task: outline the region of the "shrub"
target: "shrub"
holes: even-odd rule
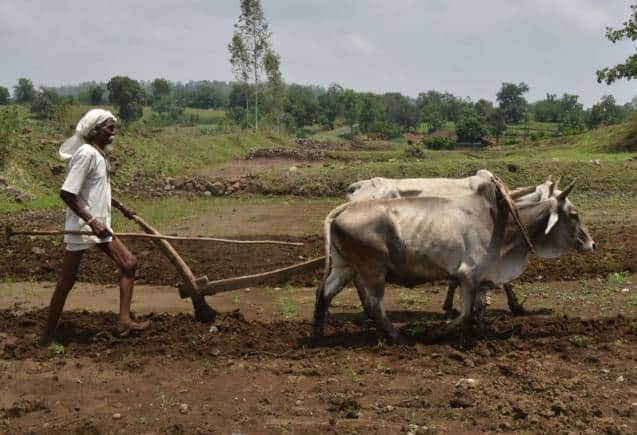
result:
[[[0,168],[4,168],[7,160],[8,162],[9,150],[11,149],[12,143],[20,126],[20,121],[17,109],[14,106],[0,111]]]
[[[423,143],[428,149],[435,150],[451,150],[455,149],[455,142],[451,139],[447,137],[441,136],[430,136],[423,139]]]
[[[405,155],[407,158],[414,159],[421,159],[425,158],[425,153],[423,147],[417,144],[413,143],[409,143],[406,148],[405,151]]]
[[[481,118],[474,114],[463,114],[456,124],[456,132],[458,136],[458,140],[462,142],[476,142],[481,140],[487,133],[487,128],[485,123]]]
[[[388,139],[399,137],[401,133],[401,129],[399,125],[393,123],[382,121],[375,121],[369,128],[369,135],[374,138],[387,140]]]

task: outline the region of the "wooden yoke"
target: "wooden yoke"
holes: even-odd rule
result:
[[[507,187],[502,180],[495,176],[492,176],[492,181],[497,189],[501,194],[506,205],[510,213],[521,232],[526,243],[530,251],[534,253],[534,248],[529,235],[528,231],[526,227],[522,221],[517,208],[513,199]]]
[[[176,268],[183,282],[179,289],[181,298],[190,297],[193,305],[196,320],[202,322],[211,322],[215,320],[217,312],[209,306],[198,290],[197,280],[191,270],[174,248],[167,240],[157,239],[151,239],[157,247],[169,260]],[[146,233],[159,235],[160,234],[157,230],[147,223],[139,215],[133,215],[132,218]],[[120,203],[114,201],[114,205],[123,212],[123,210]],[[201,280],[207,282],[207,278],[203,277]]]

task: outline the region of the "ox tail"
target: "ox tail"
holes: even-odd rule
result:
[[[329,212],[324,221],[325,252],[325,259],[324,282],[327,278],[331,270],[331,227],[334,220],[348,207],[353,203],[349,202],[340,205],[335,208]]]

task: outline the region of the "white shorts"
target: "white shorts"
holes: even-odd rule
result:
[[[97,245],[98,244],[109,243],[113,240],[109,238],[109,239],[99,243],[95,242],[73,243],[67,243],[66,246],[66,250],[75,252],[78,251],[82,251],[88,249]]]

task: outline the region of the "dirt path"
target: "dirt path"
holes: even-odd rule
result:
[[[195,171],[194,174],[209,177],[240,177],[244,176],[255,175],[261,172],[269,171],[273,170],[282,171],[288,170],[292,167],[313,167],[322,165],[322,162],[312,162],[280,158],[256,158],[251,160],[236,160]]]
[[[635,304],[635,275],[614,283],[610,293],[602,293],[610,284],[593,280],[522,286],[518,292],[531,297],[527,307],[540,310],[529,317],[512,317],[506,312],[504,296],[497,292],[488,313],[488,332],[483,340],[460,336],[429,343],[427,331],[440,327],[446,320],[440,309],[445,289],[441,287],[407,291],[393,288],[388,291],[388,313],[415,342],[408,346],[387,346],[380,343],[371,325],[364,319],[352,288],[339,295],[329,317],[326,339],[317,341],[309,337],[313,289],[291,288],[252,289],[210,299],[225,312],[214,327],[194,322],[190,314],[168,314],[184,309],[170,288],[141,286],[135,299],[135,310],[152,324],[144,335],[122,339],[112,336],[116,315],[92,309],[115,310],[117,289],[83,284],[70,296],[70,307],[86,306],[91,310],[65,312],[58,337],[64,345],[42,349],[34,344],[46,316],[41,307],[51,291],[50,283],[6,283],[0,286],[0,308],[13,304],[14,310],[0,309],[0,432],[5,433],[270,433],[401,433],[560,432],[571,430],[593,433],[635,433],[637,429],[637,323]],[[606,308],[601,316],[598,308],[602,300]]]

